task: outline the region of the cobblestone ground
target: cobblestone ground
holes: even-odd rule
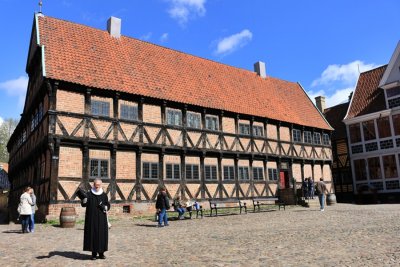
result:
[[[338,204],[334,206],[328,206],[324,213],[313,208],[287,207],[286,211],[272,211],[242,215],[223,216],[210,218],[175,221],[171,221],[169,227],[156,228],[154,222],[144,219],[121,219],[114,221],[110,234],[109,252],[105,253],[108,259],[91,261],[88,253],[82,251],[83,233],[83,225],[79,224],[73,229],[60,228],[50,225],[38,225],[35,234],[20,234],[20,225],[0,225],[0,258],[1,266],[400,266],[400,205],[378,205],[360,206],[344,204]]]

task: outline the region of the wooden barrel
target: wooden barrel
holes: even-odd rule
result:
[[[76,212],[74,207],[65,207],[61,209],[60,218],[60,226],[63,228],[72,228],[75,226],[76,218]]]
[[[327,201],[326,199],[327,205],[332,205],[336,204],[336,198],[335,194],[332,193],[327,195]]]

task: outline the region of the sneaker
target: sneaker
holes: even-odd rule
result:
[[[164,225],[159,225],[161,224],[157,225],[158,228],[164,227]]]
[[[106,257],[103,253],[99,255],[99,259],[106,259]]]
[[[319,210],[322,212],[325,210],[323,209]]]

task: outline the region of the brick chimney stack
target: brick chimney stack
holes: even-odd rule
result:
[[[319,97],[315,97],[316,105],[318,109],[319,109],[321,113],[324,113],[325,108],[326,110],[325,97],[323,96],[317,96]]]

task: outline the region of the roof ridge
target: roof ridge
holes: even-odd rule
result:
[[[384,64],[384,65],[379,66],[375,68],[362,72],[359,74],[364,74],[370,72],[375,71],[381,68],[386,67],[387,67],[388,64]]]

